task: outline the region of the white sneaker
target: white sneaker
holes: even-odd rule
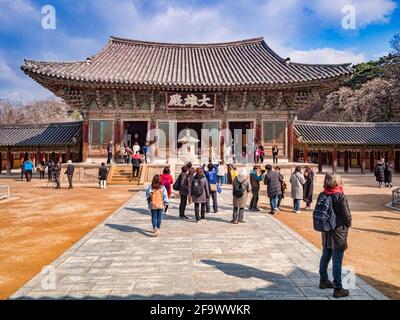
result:
[[[281,209],[277,208],[276,207],[275,212],[280,212],[280,210]]]
[[[300,211],[295,211],[296,214],[300,214],[302,212]]]

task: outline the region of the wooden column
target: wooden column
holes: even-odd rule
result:
[[[289,121],[288,126],[288,156],[289,162],[294,162],[294,133],[293,122],[291,121]]]
[[[370,153],[370,171],[373,172],[374,170],[374,166],[375,152],[372,150]]]
[[[7,151],[7,174],[10,175],[11,175],[11,171],[13,166],[13,156],[10,148],[8,148]]]
[[[367,173],[365,172],[366,170],[366,154],[365,149],[363,146],[360,151],[360,155],[361,169],[361,173],[363,174]]]
[[[82,162],[86,162],[88,157],[89,151],[89,122],[87,119],[83,121],[82,132]]]
[[[318,151],[318,173],[322,173],[323,161],[323,153],[320,151]]]
[[[346,151],[344,153],[344,172],[347,173],[348,173],[349,169],[349,153],[350,152]]]
[[[303,150],[303,161],[304,163],[308,163],[308,147],[304,147]]]
[[[337,150],[335,147],[332,152],[332,170],[335,174],[337,171],[337,162],[338,164],[337,157]]]
[[[122,141],[122,126],[120,118],[115,120],[114,129],[114,152],[115,154],[117,152],[116,147],[117,149],[117,145],[121,145]]]
[[[395,158],[394,146],[389,150],[388,154],[388,158],[387,158],[389,162],[394,162]]]

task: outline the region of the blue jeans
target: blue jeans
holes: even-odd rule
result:
[[[154,209],[152,211],[151,209],[152,221],[153,228],[155,228],[160,229],[162,217],[162,212],[165,210],[161,209]]]
[[[327,271],[330,260],[332,259],[332,270],[334,281],[334,288],[342,288],[342,281],[341,277],[342,273],[342,264],[344,255],[344,251],[342,250],[323,248],[323,251],[320,262],[320,267],[319,272],[321,281],[325,281],[328,280],[328,275]]]
[[[300,211],[301,201],[301,199],[293,199],[294,209],[294,211]]]
[[[278,200],[279,196],[277,195],[275,196],[271,196],[270,198],[270,202],[271,212],[272,212],[276,211],[277,207]]]
[[[221,184],[219,185],[227,184],[227,176],[225,175],[223,176],[218,176],[218,182]]]

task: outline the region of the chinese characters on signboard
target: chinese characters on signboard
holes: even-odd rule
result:
[[[199,110],[208,109],[214,109],[215,103],[215,94],[195,93],[189,93],[185,94],[177,93],[166,93],[166,104],[168,109],[201,109]]]

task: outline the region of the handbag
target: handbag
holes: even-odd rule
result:
[[[210,183],[210,191],[212,192],[216,192],[217,190],[217,185],[213,183]]]

